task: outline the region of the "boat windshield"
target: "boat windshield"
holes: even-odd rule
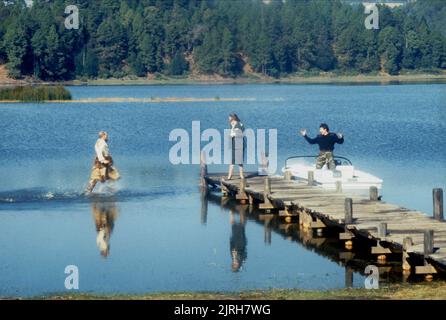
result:
[[[285,163],[285,167],[289,167],[295,165],[311,165],[315,163],[316,159],[319,156],[313,156],[308,155],[304,156],[293,156],[286,159]],[[340,156],[334,156],[334,159],[336,166],[352,166],[352,163],[348,158]]]

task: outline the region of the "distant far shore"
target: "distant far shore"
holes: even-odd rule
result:
[[[369,84],[378,83],[382,84],[403,83],[446,83],[446,72],[436,74],[405,74],[392,76],[390,75],[336,75],[332,74],[303,76],[292,76],[277,78],[250,75],[236,78],[225,78],[213,76],[169,77],[163,76],[155,79],[143,78],[126,78],[118,79],[116,78],[102,79],[75,80],[56,82],[51,82],[37,81],[30,79],[8,82],[8,80],[0,81],[0,86],[50,85],[80,86],[85,85],[178,85],[182,84],[186,85],[201,84],[211,85],[216,84],[272,84],[276,83],[281,84]]]
[[[210,85],[215,84],[272,84],[276,83],[291,84],[314,84],[359,83],[399,83],[422,82],[446,82],[446,73],[442,74],[416,74],[392,76],[382,75],[356,75],[352,76],[348,75],[339,75],[299,76],[293,76],[280,78],[262,77],[247,77],[231,78],[209,77],[170,78],[152,79],[143,78],[133,79],[99,79],[83,81],[79,80],[68,81],[62,84],[69,85],[140,85],[185,84],[206,84]]]
[[[212,98],[204,98],[182,97],[173,97],[159,98],[155,97],[149,98],[133,98],[111,97],[103,97],[99,98],[92,98],[72,100],[48,100],[34,101],[12,100],[4,100],[0,99],[0,103],[24,103],[28,102],[51,103],[125,103],[157,103],[180,102],[230,102],[251,101],[255,101],[255,98],[222,98],[218,97]]]

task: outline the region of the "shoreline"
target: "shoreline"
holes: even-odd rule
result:
[[[257,100],[254,98],[222,98],[218,97],[212,98],[204,98],[182,97],[153,98],[131,98],[111,97],[109,98],[101,97],[99,98],[76,99],[72,100],[54,100],[32,101],[10,100],[0,100],[0,103],[161,103],[184,102],[232,102],[253,101]]]
[[[135,79],[100,79],[83,81],[75,80],[61,83],[67,85],[79,86],[86,85],[94,86],[107,85],[213,85],[236,84],[373,84],[412,83],[431,83],[435,82],[446,83],[446,73],[443,74],[420,74],[408,75],[388,76],[378,75],[374,76],[370,75],[342,76],[295,76],[279,78],[261,77],[218,78],[168,78],[156,80],[151,80],[143,78]]]
[[[133,79],[127,78],[119,79],[113,78],[107,79],[75,80],[54,82],[36,81],[33,80],[5,81],[0,82],[0,86],[6,86],[51,85],[78,86],[137,85],[212,85],[235,84],[396,84],[403,83],[407,84],[412,83],[446,83],[446,72],[438,74],[404,74],[395,76],[385,75],[327,75],[305,76],[292,76],[280,78],[275,78],[258,76],[231,78],[223,78],[210,76],[196,77],[172,78],[165,77],[161,79],[156,79],[139,78]]]
[[[315,290],[281,289],[257,290],[238,292],[175,292],[140,294],[90,294],[80,293],[68,294],[68,293],[39,296],[35,296],[30,298],[10,298],[4,297],[0,299],[43,300],[153,300],[411,300],[415,299],[420,300],[442,300],[446,299],[446,283],[443,281],[433,282],[426,282],[419,284],[395,284],[383,286],[379,289],[351,288],[336,289],[330,290]]]

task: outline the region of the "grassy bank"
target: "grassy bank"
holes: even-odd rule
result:
[[[67,300],[95,300],[97,299],[116,300],[120,299],[139,300],[237,300],[325,300],[329,299],[344,300],[366,299],[367,300],[385,300],[389,299],[394,300],[414,299],[431,300],[446,300],[446,283],[442,282],[434,282],[432,283],[393,285],[381,288],[377,290],[357,289],[345,289],[322,291],[296,290],[288,290],[276,289],[261,291],[250,291],[239,293],[195,293],[189,292],[167,293],[159,293],[143,295],[103,295],[81,294],[68,294],[39,297],[34,299]]]
[[[27,86],[18,86],[20,87],[4,88],[0,88],[0,101],[5,102],[14,102],[18,101],[23,102],[41,102],[57,100],[72,100],[71,94],[68,90],[61,86],[39,86],[35,87]]]
[[[23,80],[23,85],[48,86],[74,85],[72,86],[85,85],[176,85],[201,84],[269,84],[273,83],[294,84],[358,84],[377,83],[381,84],[398,83],[433,83],[437,82],[446,83],[446,72],[433,74],[409,73],[395,76],[385,75],[366,75],[362,74],[356,75],[346,75],[330,73],[324,74],[300,74],[279,78],[274,78],[256,74],[251,74],[235,78],[225,78],[214,76],[204,76],[174,77],[160,76],[153,79],[129,77],[128,78],[90,79],[80,79],[62,82],[45,82],[33,79],[29,79]]]
[[[405,74],[396,76],[384,75],[337,75],[333,74],[319,75],[299,75],[280,78],[274,78],[257,75],[253,75],[235,78],[225,78],[208,76],[176,78],[162,77],[155,79],[140,78],[106,79],[74,80],[63,84],[69,85],[156,85],[179,84],[241,84],[260,83],[264,84],[273,83],[307,84],[333,84],[340,83],[351,84],[374,83],[403,83],[426,82],[446,82],[446,72],[439,74]]]

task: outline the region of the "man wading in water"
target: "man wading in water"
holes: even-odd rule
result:
[[[99,131],[99,138],[95,144],[95,148],[96,156],[92,170],[89,183],[86,189],[85,193],[91,193],[98,181],[103,183],[107,180],[118,180],[120,177],[119,173],[113,165],[113,160],[109,152],[108,143],[107,145],[108,138],[108,134],[104,131]]]
[[[335,163],[333,157],[333,152],[335,143],[343,144],[344,138],[341,133],[336,134],[334,133],[330,133],[328,125],[323,122],[320,126],[320,134],[316,138],[312,138],[308,137],[305,129],[301,130],[300,133],[310,144],[319,144],[320,153],[317,159],[316,165],[316,169],[321,169],[326,163],[329,170],[335,170]]]

